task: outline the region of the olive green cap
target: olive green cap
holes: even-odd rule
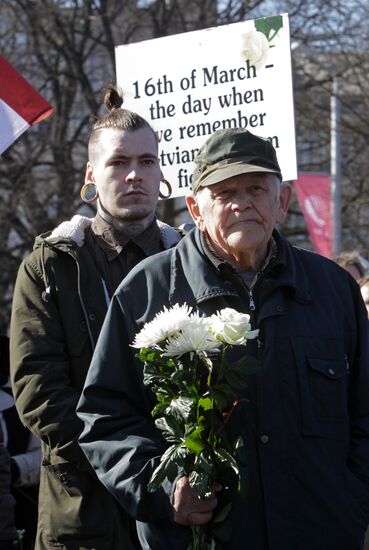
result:
[[[213,134],[200,149],[194,160],[195,166],[192,181],[192,190],[195,195],[199,188],[215,184],[237,175],[255,172],[268,172],[276,174],[282,180],[281,170],[279,166],[275,149],[270,141],[255,135],[242,128],[234,128],[230,129],[219,130]]]

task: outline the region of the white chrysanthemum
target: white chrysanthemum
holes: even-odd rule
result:
[[[251,330],[250,315],[241,313],[231,308],[224,308],[211,317],[211,327],[210,329],[214,336],[218,341],[232,345],[246,345],[247,340],[257,337],[259,330]]]
[[[151,322],[145,324],[141,330],[136,336],[132,344],[132,347],[137,348],[153,348],[165,340],[178,334],[180,329],[190,320],[191,308],[186,305],[180,306],[179,304],[175,304],[172,308],[168,309],[165,306],[162,311],[157,314]]]
[[[242,38],[243,40],[242,55],[245,59],[250,61],[250,64],[259,69],[265,65],[265,62],[268,55],[269,48],[269,44],[267,39],[265,35],[260,32],[255,30],[251,30],[243,34]]]
[[[210,351],[219,352],[219,343],[209,331],[210,318],[202,318],[196,315],[192,315],[190,321],[183,325],[180,333],[176,336],[170,337],[163,353],[164,356],[179,356],[189,352],[195,352],[200,355],[205,352]]]

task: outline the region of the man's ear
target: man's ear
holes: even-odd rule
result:
[[[95,183],[93,171],[93,167],[90,161],[88,161],[86,166],[85,179],[85,183]]]
[[[277,223],[279,224],[283,223],[286,217],[292,193],[292,189],[290,185],[282,182],[281,185],[279,201],[279,207],[277,217]]]
[[[190,194],[185,197],[186,204],[189,212],[195,224],[200,230],[204,230],[203,223],[203,219],[201,214],[200,211],[199,205],[194,195]]]

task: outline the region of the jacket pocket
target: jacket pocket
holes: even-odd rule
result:
[[[308,357],[308,373],[315,411],[318,417],[334,420],[348,419],[347,404],[347,382],[349,374],[349,368],[346,359],[339,360],[321,359],[313,357]]]
[[[348,391],[350,372],[344,349],[343,342],[337,339],[323,338],[297,338],[292,342],[296,363],[296,368],[300,399],[301,421],[302,435],[344,439],[349,436]]]
[[[107,491],[99,481],[86,472],[76,468],[72,463],[60,463],[47,465],[42,467],[40,493],[40,528],[49,544],[56,546],[79,541],[80,547],[84,547],[81,541],[89,541],[106,537],[112,534],[113,530],[111,519],[115,503]],[[96,548],[102,547],[97,544]]]

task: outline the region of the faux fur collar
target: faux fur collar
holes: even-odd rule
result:
[[[85,230],[91,226],[93,220],[94,219],[79,215],[75,215],[72,219],[61,223],[58,227],[57,226],[46,239],[47,240],[58,238],[62,238],[69,239],[76,243],[80,247],[82,247],[85,241]],[[178,243],[180,239],[180,236],[176,230],[167,224],[159,220],[156,220],[161,233],[161,237],[163,244],[166,249],[171,247]]]

